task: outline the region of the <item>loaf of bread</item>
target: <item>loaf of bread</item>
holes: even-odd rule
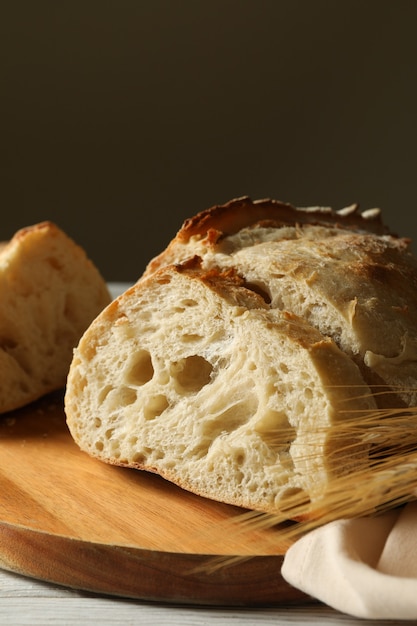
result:
[[[76,443],[89,454],[108,463],[152,471],[196,494],[250,509],[299,518],[329,490],[335,492],[335,479],[365,470],[378,458],[406,439],[411,425],[408,416],[395,436],[390,422],[384,421],[379,445],[374,427],[388,417],[391,406],[399,412],[416,403],[417,375],[417,265],[406,240],[389,233],[376,209],[359,213],[356,204],[337,212],[321,208],[298,209],[276,201],[241,198],[201,213],[186,221],[167,249],[150,262],[138,283],[105,309],[87,330],[75,351],[68,378],[65,405],[69,429]],[[392,497],[381,479],[372,501],[377,504]],[[350,492],[346,497],[356,501],[356,509],[363,512],[365,504]]]
[[[11,240],[0,248],[0,414],[21,407],[56,389],[64,388],[74,349],[82,334],[97,315],[111,300],[106,284],[96,267],[87,257],[84,250],[55,225],[49,222],[44,222],[18,231]]]
[[[109,463],[153,471],[186,489],[209,498],[261,511],[275,512],[284,509],[294,497],[305,502],[318,497],[333,477],[367,462],[367,446],[333,434],[341,422],[354,418],[358,411],[373,412],[375,403],[354,361],[310,324],[291,312],[270,307],[260,295],[249,288],[234,270],[203,270],[197,258],[186,263],[163,267],[140,281],[103,311],[84,334],[75,352],[68,379],[65,406],[69,429],[77,444],[90,455]]]

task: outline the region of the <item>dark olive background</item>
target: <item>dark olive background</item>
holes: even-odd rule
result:
[[[380,206],[388,224],[400,234],[417,239],[416,195],[417,175],[417,2],[413,0],[147,0],[56,0],[12,1],[0,7],[0,155],[1,240],[9,238],[18,228],[46,219],[53,220],[83,246],[108,280],[136,280],[151,257],[160,251],[177,231],[184,219],[207,207],[246,194],[254,198],[272,197],[299,205],[328,205],[338,208],[357,201],[363,209]]]

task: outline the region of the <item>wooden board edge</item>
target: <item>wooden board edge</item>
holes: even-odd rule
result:
[[[161,552],[121,546],[93,543],[50,534],[0,522],[0,567],[11,572],[80,591],[152,602],[188,605],[236,607],[256,607],[309,604],[316,603],[314,599],[289,585],[281,576],[282,555],[232,559],[218,563],[213,556],[207,555]]]

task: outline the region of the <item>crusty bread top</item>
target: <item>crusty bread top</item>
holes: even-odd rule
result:
[[[265,199],[252,201],[249,197],[245,196],[210,208],[186,220],[166,250],[149,262],[146,273],[154,272],[160,266],[183,261],[181,248],[192,240],[200,240],[204,239],[207,246],[217,244],[222,237],[232,235],[247,227],[261,226],[275,228],[291,227],[307,224],[340,230],[347,229],[362,232],[370,232],[381,235],[390,233],[388,227],[383,223],[380,210],[376,208],[359,213],[359,205],[355,204],[336,211],[329,207],[317,207],[297,208],[290,204],[271,199]]]
[[[255,223],[269,222],[276,227],[301,223],[306,223],[368,231],[378,234],[389,233],[387,228],[382,222],[380,209],[373,209],[360,213],[358,203],[337,211],[329,207],[310,207],[300,208],[274,199],[263,199],[252,201],[247,195],[210,208],[186,220],[177,235],[180,240],[187,241],[193,236],[206,234],[209,230],[213,229],[229,235]]]
[[[47,221],[19,230],[0,251],[0,373],[0,413],[18,408],[55,389],[64,388],[73,350],[84,331],[94,318],[111,300],[106,283],[83,249],[53,223]]]

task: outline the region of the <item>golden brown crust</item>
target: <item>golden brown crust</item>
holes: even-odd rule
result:
[[[297,208],[291,204],[271,199],[251,200],[247,195],[230,201],[221,205],[216,205],[186,220],[177,235],[178,240],[187,241],[193,236],[200,235],[205,235],[212,229],[226,235],[234,234],[243,228],[259,223],[267,221],[275,227],[305,223],[327,226],[331,225],[340,228],[356,229],[372,232],[376,234],[388,234],[388,229],[382,222],[380,211],[360,213],[358,204],[352,205],[351,212],[343,209],[339,212],[327,207]]]
[[[259,225],[277,228],[307,224],[379,234],[391,234],[387,226],[383,223],[379,209],[373,209],[360,213],[359,205],[355,204],[338,211],[328,207],[297,208],[291,204],[271,199],[261,199],[253,201],[248,195],[230,201],[221,205],[216,205],[186,220],[174,238],[165,250],[148,264],[146,274],[153,272],[159,267],[175,261],[175,253],[178,246],[185,245],[193,238],[205,238],[207,246],[214,246],[222,237],[234,234],[245,228]]]

